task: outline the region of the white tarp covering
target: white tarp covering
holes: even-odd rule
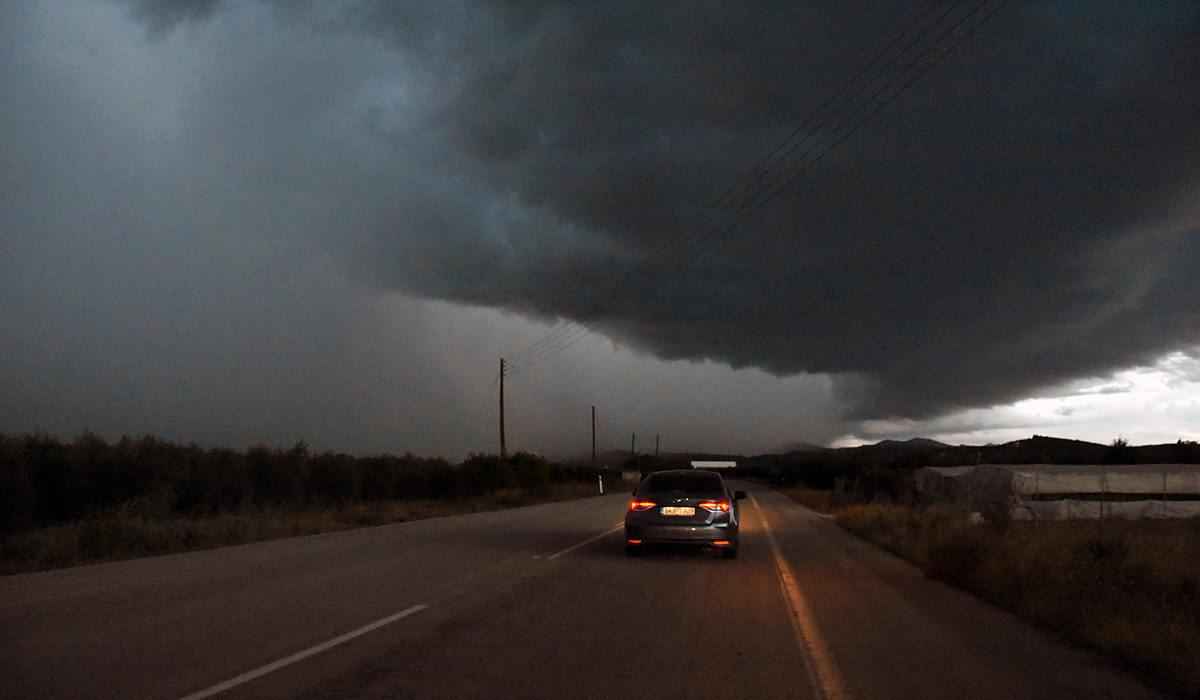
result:
[[[916,472],[916,489],[926,502],[948,504],[993,518],[1010,518],[1019,520],[1114,517],[1135,518],[1184,518],[1200,516],[1200,465],[1044,465],[981,465],[973,467],[924,467]]]

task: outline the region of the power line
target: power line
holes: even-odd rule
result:
[[[904,38],[925,20],[942,1],[938,0],[930,6],[901,32],[897,35],[852,77],[844,83],[838,91],[817,108],[769,153],[763,158],[709,207],[709,211],[724,209],[726,199],[733,199],[761,179],[770,169],[769,163],[782,152],[787,144],[804,132],[813,120],[835,102],[866,74]],[[907,47],[896,56],[901,55],[936,23],[936,19]],[[877,70],[871,81],[885,70],[890,63]],[[775,163],[787,156],[786,151]],[[966,0],[958,0],[955,6],[960,4]],[[757,173],[757,177],[750,178]]]
[[[575,411],[584,405],[560,393],[545,387],[531,378],[526,373],[510,369],[509,379],[526,390],[536,394],[562,411]]]
[[[896,46],[907,35],[928,18],[941,3],[941,0],[930,6],[870,60],[832,96],[812,113],[786,138],[745,175],[707,208],[706,220],[708,225],[725,210],[737,204],[736,200],[749,188],[760,181],[784,158],[803,142],[786,151],[785,147],[828,107],[832,104]],[[514,356],[515,361],[520,362],[561,338],[566,346],[572,345],[579,336],[586,335],[604,322],[605,314],[595,313],[578,322],[564,325],[530,347]],[[657,267],[669,260],[671,250],[687,244],[688,233],[682,230],[640,266],[640,270],[631,279],[630,286],[655,273]],[[911,41],[908,46],[878,69],[868,83],[891,66],[935,24],[966,0],[958,0]],[[762,168],[782,151],[783,155],[772,165]],[[832,113],[813,129],[814,133],[831,118]],[[848,102],[865,90],[864,86],[849,98]],[[695,242],[683,252],[691,252]],[[614,304],[620,295],[614,295]]]
[[[509,369],[506,376],[509,380],[509,387],[517,389],[552,405],[563,414],[578,414],[587,416],[595,406],[590,404],[586,405],[582,402],[567,396],[561,392],[554,390],[535,380],[526,373]],[[599,442],[605,444],[611,444],[613,439],[610,435],[611,427],[606,417],[601,417],[602,413],[595,418],[595,426],[598,434],[604,439]]]
[[[1003,0],[939,52],[937,48],[962,28],[992,0],[981,0],[911,56],[910,51],[921,43],[946,17],[951,17],[967,0],[958,0],[945,7],[938,16],[909,38],[907,45],[885,62],[881,62],[901,41],[924,23],[942,3],[932,4],[762,160],[709,207],[709,224],[689,235],[681,232],[659,249],[621,289],[634,289],[624,294],[615,293],[608,305],[580,320],[565,324],[514,356],[514,362],[526,368],[559,354],[644,298],[688,266],[809,171],[825,157],[870,120],[995,15],[1010,0]],[[870,77],[810,130],[808,125],[876,66]],[[907,62],[872,92],[869,88],[882,76],[889,73],[908,54]],[[807,135],[788,148],[788,144],[807,131]],[[796,152],[811,139],[812,143],[797,156]],[[836,117],[836,122],[830,129],[820,131]],[[903,78],[916,67],[916,71],[908,80]],[[933,59],[920,66],[933,53]]]

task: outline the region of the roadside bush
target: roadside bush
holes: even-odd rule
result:
[[[348,502],[362,500],[364,491],[362,475],[366,468],[360,468],[351,457],[327,452],[316,456],[309,460],[308,470],[309,482],[306,489],[307,502],[324,505],[343,504]]]
[[[527,453],[521,452],[505,458],[494,455],[472,455],[459,466],[459,474],[464,495],[475,496],[507,489],[525,489],[533,493],[544,493],[551,483],[551,464],[543,458]]]
[[[840,492],[801,488],[796,488],[788,492],[791,498],[798,503],[815,511],[829,514],[849,507],[852,503],[851,495]]]
[[[521,487],[536,495],[540,495],[546,493],[551,483],[551,464],[543,458],[524,452],[520,452],[508,459],[512,471],[513,485]]]
[[[307,446],[301,442],[288,451],[262,446],[252,447],[247,452],[246,459],[253,487],[253,499],[255,503],[275,505],[296,504],[304,502],[308,480]]]
[[[914,544],[919,540],[912,534],[920,529],[920,523],[913,515],[911,509],[905,507],[879,504],[870,504],[850,507],[836,513],[835,520],[841,526],[867,539],[900,556],[923,563],[925,556]]]
[[[267,513],[338,511],[335,519],[305,517],[305,532],[366,523],[395,522],[398,502],[451,502],[450,513],[460,499],[473,498],[472,509],[536,502],[553,491],[561,497],[575,481],[586,480],[585,492],[593,488],[600,470],[554,464],[536,455],[521,452],[504,460],[494,455],[473,455],[458,466],[443,459],[384,455],[362,458],[330,452],[312,455],[303,441],[288,449],[257,446],[246,451],[173,445],[153,437],[123,438],[113,446],[89,432],[68,444],[40,434],[15,437],[0,435],[0,557],[7,561],[37,561],[39,568],[107,558],[188,549],[202,542],[218,544],[281,534],[283,525],[263,525]],[[443,508],[424,505],[419,510],[425,515]],[[292,515],[283,515],[280,522],[294,522]]]
[[[244,455],[222,447],[204,451],[194,447],[187,450],[183,456],[184,467],[178,491],[177,509],[179,514],[197,516],[236,511],[253,500],[253,488]]]
[[[36,493],[30,467],[21,444],[14,440],[0,436],[0,534],[20,531],[33,526],[37,520],[36,505]]]
[[[986,557],[994,554],[995,540],[990,531],[981,525],[958,518],[943,518],[932,521],[923,564],[925,575],[959,587],[971,588],[977,581],[979,571]]]
[[[376,501],[405,497],[419,498],[428,496],[427,481],[417,469],[404,469],[402,463],[397,458],[378,456],[361,459],[359,463],[359,478],[361,485],[361,493],[363,500]]]
[[[463,495],[474,496],[496,491],[513,486],[515,480],[511,469],[507,460],[502,460],[498,455],[484,455],[472,454],[459,467],[458,471]]]

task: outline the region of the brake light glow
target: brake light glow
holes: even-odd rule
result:
[[[718,540],[713,542],[714,545],[721,546],[728,546],[730,543],[730,541],[724,540]]]
[[[630,539],[626,541],[630,544],[640,544],[644,541],[640,539]]]
[[[711,512],[728,512],[730,509],[730,504],[726,501],[719,501],[717,502],[704,502],[699,504],[700,507]]]
[[[647,501],[635,501],[630,502],[630,511],[644,511],[653,508],[657,505],[655,502]]]

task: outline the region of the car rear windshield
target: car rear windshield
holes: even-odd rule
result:
[[[716,496],[723,495],[722,480],[720,476],[704,472],[699,473],[663,473],[651,474],[642,485],[640,492],[645,493],[665,493],[682,492],[703,495],[711,495]]]

